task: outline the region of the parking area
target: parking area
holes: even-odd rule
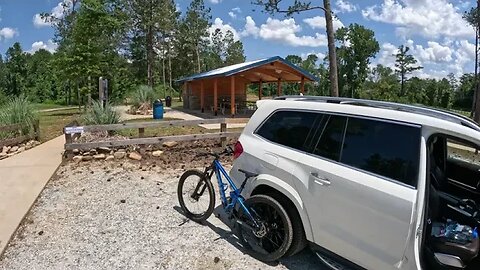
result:
[[[79,164],[69,163],[62,165],[43,191],[17,232],[0,260],[0,269],[252,269],[319,269],[319,263],[314,254],[307,250],[290,258],[284,259],[275,264],[266,264],[256,260],[246,254],[229,227],[214,215],[203,225],[192,222],[184,217],[178,205],[176,193],[178,180],[185,165],[174,166],[179,169],[168,169],[153,162],[125,162],[94,162]]]

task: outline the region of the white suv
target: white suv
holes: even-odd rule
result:
[[[258,101],[258,109],[251,118],[235,146],[235,160],[230,175],[238,185],[245,178],[238,168],[260,174],[248,183],[242,195],[247,198],[253,195],[266,194],[280,202],[287,212],[292,223],[294,236],[288,255],[299,252],[308,242],[323,262],[333,268],[347,267],[373,269],[480,269],[479,240],[475,228],[480,226],[480,212],[477,204],[480,200],[480,127],[468,118],[434,109],[384,102],[338,98],[297,96]]]

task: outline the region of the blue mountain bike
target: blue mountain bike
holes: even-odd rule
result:
[[[224,152],[218,153],[201,154],[196,156],[213,156],[214,159],[211,164],[205,168],[203,172],[198,170],[188,170],[180,178],[177,192],[180,205],[186,216],[192,220],[198,222],[204,221],[210,217],[214,210],[215,204],[215,193],[211,178],[215,174],[217,178],[220,196],[222,205],[229,219],[233,220],[241,243],[253,257],[263,261],[274,261],[286,254],[292,243],[293,233],[292,224],[287,213],[280,203],[271,197],[264,195],[255,195],[245,200],[241,194],[248,180],[258,176],[257,174],[243,170],[238,170],[246,176],[239,189],[235,184],[224,169],[219,160],[221,155],[234,153],[229,146]]]

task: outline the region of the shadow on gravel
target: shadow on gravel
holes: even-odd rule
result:
[[[289,269],[328,269],[321,265],[321,263],[313,252],[307,247],[301,252],[290,257],[284,258],[278,261],[272,262],[261,262],[270,266],[275,266],[281,264]],[[230,232],[213,224],[207,220],[200,224],[207,226],[220,236],[213,241],[216,241],[222,239],[226,240],[233,246],[245,254],[249,254],[241,244],[236,234],[236,230],[234,226],[234,223],[229,220],[222,206],[217,206],[214,210],[213,214],[230,229]],[[179,206],[173,206],[174,210],[181,214],[185,217],[183,222],[177,226],[181,226],[189,222],[194,222],[186,217]]]

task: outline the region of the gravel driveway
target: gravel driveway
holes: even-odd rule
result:
[[[0,269],[193,269],[318,269],[320,263],[310,251],[306,250],[299,254],[271,265],[256,260],[244,253],[228,226],[213,215],[204,226],[187,220],[179,209],[176,195],[177,181],[183,170],[175,169],[165,170],[154,164],[128,162],[122,163],[87,163],[79,165],[71,164],[62,165],[55,176],[49,183],[17,232],[0,261]]]

